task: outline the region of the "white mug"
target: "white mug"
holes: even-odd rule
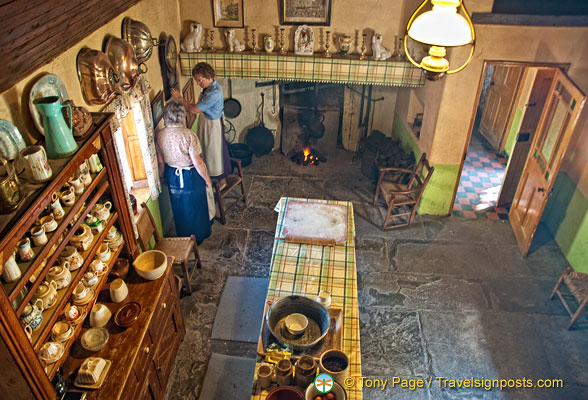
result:
[[[34,227],[30,230],[31,236],[36,247],[37,246],[41,246],[46,244],[48,240],[45,231],[44,226],[37,226],[35,227]]]
[[[22,261],[28,261],[32,260],[35,256],[35,254],[30,244],[30,241],[28,237],[26,237],[18,242],[17,244],[19,255]]]
[[[60,197],[63,201],[65,205],[70,207],[74,205],[75,201],[75,192],[74,188],[70,186],[66,189],[60,192]]]
[[[68,184],[69,184],[74,187],[74,191],[76,195],[82,195],[85,189],[84,183],[79,176],[77,177],[72,177],[68,180]]]
[[[39,220],[40,224],[44,229],[45,232],[48,233],[52,232],[56,230],[58,226],[58,224],[53,213],[50,213],[50,214],[43,217]]]
[[[48,207],[49,211],[53,213],[55,217],[55,219],[60,219],[64,217],[65,213],[63,209],[58,195],[54,192],[52,196],[52,202],[50,203]]]
[[[2,277],[7,283],[15,281],[21,277],[21,271],[15,259],[14,251],[4,264],[4,268],[2,272]]]
[[[29,146],[22,150],[21,149],[20,155],[26,162],[25,167],[31,178],[35,182],[45,182],[52,178],[52,170],[48,163],[46,151],[42,146],[34,145],[36,146]]]

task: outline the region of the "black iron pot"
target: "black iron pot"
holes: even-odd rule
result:
[[[231,158],[236,158],[240,160],[243,167],[247,166],[251,164],[252,160],[253,153],[251,149],[247,144],[243,143],[234,143],[229,145],[229,150]]]

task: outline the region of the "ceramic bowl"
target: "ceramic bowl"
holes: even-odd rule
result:
[[[81,344],[83,348],[89,351],[95,352],[100,350],[104,348],[109,338],[109,334],[107,329],[103,328],[90,328],[83,334],[81,340]]]
[[[292,335],[298,335],[304,332],[308,325],[308,319],[305,315],[298,313],[294,313],[287,316],[285,322],[286,327]]]
[[[120,258],[116,260],[110,273],[110,275],[114,276],[121,279],[125,279],[128,274],[130,264],[128,259],[122,258]]]
[[[336,382],[334,382],[334,386],[330,393],[334,394],[336,400],[346,400],[346,393],[344,389]],[[314,400],[316,397],[321,395],[315,388],[314,384],[308,385],[305,395],[305,400]]]
[[[137,257],[133,263],[133,265],[137,273],[143,278],[147,280],[154,280],[160,278],[166,270],[167,266],[167,257],[165,253],[158,250],[150,250],[144,252]]]
[[[304,400],[304,394],[297,389],[291,386],[281,386],[274,389],[267,395],[266,400]]]
[[[110,319],[112,314],[109,308],[105,305],[100,303],[96,303],[92,308],[90,315],[90,325],[95,328],[99,328],[103,327],[107,324]]]
[[[127,328],[133,325],[138,319],[141,312],[142,308],[140,304],[136,302],[131,302],[126,304],[117,311],[114,318],[115,324],[123,328]]]
[[[301,351],[312,347],[321,341],[328,333],[330,322],[330,317],[328,311],[320,304],[307,297],[301,296],[287,296],[275,302],[270,306],[266,315],[266,322],[271,333],[279,343],[296,351]],[[291,336],[284,326],[284,319],[294,313],[299,313],[304,315],[308,320],[309,324],[303,335],[297,336]]]

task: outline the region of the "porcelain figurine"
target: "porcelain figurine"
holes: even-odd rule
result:
[[[271,53],[274,50],[275,46],[275,42],[272,36],[268,35],[264,37],[264,49],[267,53]]]
[[[347,56],[351,47],[352,40],[351,36],[347,35],[341,35],[343,36],[339,36],[339,43],[341,55],[346,56]]]
[[[181,44],[181,47],[184,52],[198,52],[202,51],[201,43],[202,31],[202,25],[199,23],[191,23],[190,26],[190,31]]]
[[[382,34],[375,34],[372,38],[372,42],[373,60],[386,60],[392,57],[392,53],[382,45]]]
[[[313,55],[314,39],[314,34],[312,28],[306,25],[301,25],[296,29],[294,38],[295,42],[295,55]]]
[[[229,52],[243,52],[245,49],[245,45],[241,43],[235,34],[235,30],[233,29],[226,29],[225,34],[229,50]]]

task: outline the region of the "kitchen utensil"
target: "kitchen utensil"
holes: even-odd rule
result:
[[[81,340],[81,344],[83,348],[89,351],[95,352],[100,350],[104,348],[109,339],[109,333],[107,329],[103,328],[90,328],[83,334]]]
[[[67,158],[77,150],[78,146],[73,136],[71,116],[71,106],[67,105],[62,105],[58,96],[41,97],[32,101],[42,116],[42,122],[45,129],[46,144],[47,150],[47,156],[52,159],[61,158]],[[64,106],[69,109],[69,127],[66,123],[61,110]]]
[[[105,46],[105,53],[108,57],[115,72],[118,76],[119,80],[115,86],[115,90],[120,94],[128,92],[134,85],[139,74],[147,72],[147,66],[143,63],[139,63],[132,45],[128,42],[119,38],[110,35]]]
[[[134,49],[138,62],[146,62],[151,57],[153,46],[158,46],[158,40],[152,37],[149,28],[143,23],[137,20],[134,20],[128,17],[125,17],[122,22],[122,38],[127,41],[130,42]]]
[[[270,386],[272,382],[273,368],[272,364],[263,364],[259,366],[257,373],[257,384],[259,388],[264,389]]]
[[[122,279],[118,278],[111,282],[110,287],[110,295],[112,302],[119,303],[126,299],[128,295],[128,287]]]
[[[96,357],[88,357],[83,363],[74,381],[74,383],[77,387],[89,389],[99,389],[104,382],[111,365],[113,361],[103,359]]]
[[[256,156],[260,157],[271,152],[274,146],[274,137],[271,131],[265,127],[264,120],[264,93],[261,93],[262,100],[261,103],[261,120],[260,124],[248,130],[248,131],[245,137],[246,142],[250,147]]]
[[[248,144],[242,143],[231,143],[229,146],[230,157],[240,159],[242,167],[245,167],[251,164],[252,158],[253,153],[251,149]]]
[[[115,94],[115,88],[119,79],[114,70],[106,54],[100,51],[87,48],[82,48],[78,54],[77,59],[77,69],[78,77],[84,99],[89,104],[106,104],[111,101]]]
[[[36,183],[46,182],[53,176],[53,172],[47,161],[47,154],[42,146],[30,146],[20,151],[20,156],[25,162],[25,167],[29,176],[29,180]]]
[[[155,280],[162,276],[167,268],[167,258],[166,254],[158,250],[149,250],[140,254],[133,263],[134,268],[139,275],[145,279],[150,280]]]
[[[19,207],[25,198],[22,193],[19,180],[15,170],[11,163],[8,163],[5,158],[0,156],[0,160],[6,169],[7,174],[4,178],[0,176],[0,214],[7,214]]]
[[[276,363],[275,372],[275,378],[278,385],[283,386],[291,385],[292,381],[293,373],[293,367],[291,361],[288,359],[281,359]]]
[[[2,272],[2,277],[6,283],[17,281],[21,276],[21,271],[15,259],[15,252],[13,251],[4,264]]]
[[[304,355],[299,358],[295,365],[295,381],[296,385],[302,388],[308,387],[314,380],[316,375],[317,369],[317,364],[312,356]]]
[[[345,380],[349,375],[349,359],[346,353],[339,350],[331,349],[322,354],[319,361],[319,370],[332,376],[334,380],[342,386],[345,384]]]
[[[70,99],[66,88],[62,80],[56,74],[46,74],[39,78],[33,85],[30,92],[28,101],[29,103],[29,110],[36,127],[41,134],[45,135],[45,129],[42,122],[42,117],[40,113],[34,105],[33,101],[43,97],[58,96],[61,104],[63,104]]]
[[[308,325],[308,318],[302,314],[298,313],[294,313],[287,316],[285,320],[285,325],[289,333],[293,335],[298,335],[302,334]]]
[[[141,312],[142,308],[140,304],[136,302],[131,302],[126,304],[117,311],[114,318],[115,324],[123,328],[127,328],[134,324],[138,319]]]
[[[0,156],[9,161],[14,160],[18,157],[20,151],[24,149],[26,145],[18,129],[10,122],[6,120],[0,119]]]
[[[229,89],[229,97],[224,102],[224,116],[227,118],[235,118],[239,116],[241,112],[242,108],[240,102],[232,97],[232,82],[231,78],[228,79]]]
[[[306,297],[293,295],[285,297],[273,303],[269,308],[266,317],[267,326],[272,334],[279,343],[296,351],[308,349],[312,347],[325,337],[329,329],[330,321],[329,313],[323,306],[312,300]],[[308,321],[308,326],[304,331],[302,335],[296,336],[290,334],[285,326],[285,318],[294,313],[300,313],[307,317]]]
[[[347,398],[346,393],[342,386],[335,381],[333,387],[330,393],[334,395],[336,400],[346,400]],[[316,399],[316,397],[321,395],[313,384],[312,384],[307,387],[305,394],[305,400],[312,400]]]
[[[105,305],[100,303],[96,303],[92,308],[90,315],[90,325],[96,328],[100,328],[105,326],[111,318],[112,314],[109,308]]]
[[[267,395],[266,400],[304,400],[304,394],[297,389],[293,387],[289,386],[281,386],[274,389]]]
[[[110,275],[122,279],[126,278],[126,277],[128,273],[130,264],[128,259],[121,258],[116,260],[110,273]]]

